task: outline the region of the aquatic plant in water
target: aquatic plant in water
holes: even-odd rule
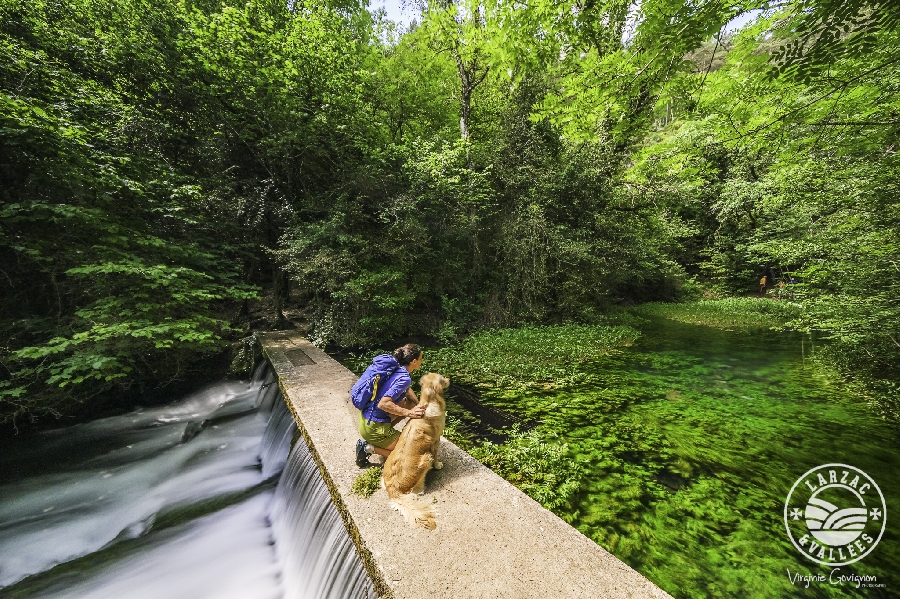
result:
[[[806,589],[789,583],[785,567],[805,573],[810,567],[788,542],[781,519],[784,499],[795,477],[810,467],[833,460],[845,460],[865,470],[881,484],[890,509],[899,509],[900,486],[894,475],[900,460],[889,448],[897,446],[897,432],[873,416],[863,400],[838,390],[817,366],[802,360],[800,335],[762,330],[755,325],[782,322],[794,308],[743,317],[744,330],[730,331],[654,318],[649,308],[639,314],[652,317],[641,328],[602,326],[531,327],[519,330],[485,331],[457,346],[430,353],[428,367],[480,388],[482,402],[537,424],[528,434],[514,433],[503,446],[485,444],[469,449],[473,455],[676,597],[852,597],[856,590],[834,585]],[[885,581],[900,557],[897,540],[885,538],[872,556],[854,565],[856,574],[872,574]],[[742,319],[727,317],[734,303],[687,309],[715,317],[722,328],[733,328]],[[749,299],[763,307],[780,303]]]
[[[581,464],[571,459],[568,446],[555,440],[555,436],[548,438],[536,431],[522,432],[516,427],[510,432],[508,440],[503,444],[485,443],[471,450],[472,456],[512,483],[548,509],[555,509],[567,506],[580,487],[584,474]]]
[[[583,380],[585,373],[580,366],[617,352],[620,347],[630,345],[641,334],[629,325],[573,325],[536,327],[532,326],[516,329],[497,329],[473,334],[458,345],[426,353],[423,371],[433,370],[444,373],[459,382],[494,388],[518,389],[523,388],[557,388]]]

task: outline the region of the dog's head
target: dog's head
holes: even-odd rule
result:
[[[422,390],[430,389],[441,394],[447,389],[450,383],[449,379],[437,373],[430,372],[424,375],[420,380],[420,386]]]

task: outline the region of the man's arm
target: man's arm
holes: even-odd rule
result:
[[[425,407],[423,406],[416,406],[410,410],[396,404],[390,396],[383,396],[379,401],[378,408],[392,415],[403,417],[408,417],[414,419],[418,419],[424,417]]]

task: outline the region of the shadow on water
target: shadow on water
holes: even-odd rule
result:
[[[452,383],[446,393],[449,413],[460,420],[474,439],[481,441],[489,441],[500,444],[506,441],[508,436],[506,431],[516,426],[523,431],[532,430],[538,423],[518,417],[511,412],[502,410],[482,402],[480,394],[476,390],[463,385]],[[454,404],[461,406],[463,410],[455,409]]]

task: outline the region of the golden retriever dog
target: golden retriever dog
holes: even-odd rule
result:
[[[396,445],[384,464],[381,482],[394,508],[398,510],[412,526],[419,525],[432,531],[436,526],[434,513],[431,505],[419,500],[418,495],[423,494],[426,474],[432,469],[441,469],[443,464],[437,460],[437,454],[446,419],[446,404],[443,396],[450,383],[448,379],[436,373],[428,373],[421,378],[419,405],[426,408],[423,419],[411,419],[402,431]]]

